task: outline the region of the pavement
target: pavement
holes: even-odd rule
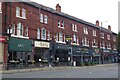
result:
[[[89,67],[93,67],[97,66],[95,67],[100,66],[107,66],[117,64],[119,63],[112,63],[110,64],[100,64],[92,66],[63,66],[51,67],[37,68],[32,68],[22,69],[8,70],[2,70],[2,65],[0,65],[0,73],[3,74],[8,74],[17,73],[30,72],[40,71],[51,70],[60,70],[64,69],[77,68],[82,68]]]

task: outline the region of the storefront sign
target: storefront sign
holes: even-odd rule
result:
[[[12,51],[26,52],[31,52],[32,50],[32,41],[30,40],[22,39],[14,38],[10,38],[9,43],[9,50]]]
[[[35,43],[35,47],[48,48],[50,47],[50,43],[48,42],[39,41],[35,41],[34,45]]]
[[[0,42],[6,42],[6,38],[4,36],[0,36]]]

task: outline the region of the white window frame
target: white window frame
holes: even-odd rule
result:
[[[2,2],[0,2],[0,12],[2,12]]]
[[[44,15],[44,23],[47,24],[48,22],[48,16],[46,15]]]
[[[85,46],[89,46],[89,41],[85,36],[82,40],[82,45]]]
[[[59,41],[62,42],[63,42],[63,33],[61,32],[59,32]]]
[[[74,33],[73,38],[73,42],[77,43],[77,37]]]
[[[61,25],[59,24],[61,23],[59,19],[58,22],[58,27],[60,28]]]
[[[105,42],[103,40],[101,44],[100,42],[100,47],[105,49]]]
[[[63,19],[61,22],[61,27],[64,28],[64,24],[65,26]]]
[[[109,41],[107,44],[107,49],[111,49],[111,43]]]
[[[89,28],[85,27],[83,28],[84,34],[88,34],[88,29]]]
[[[93,36],[96,37],[97,35],[96,34],[96,30],[93,30]]]
[[[16,17],[20,17],[20,7],[16,7]]]
[[[116,37],[113,37],[113,41],[116,41]]]
[[[25,37],[28,37],[28,27],[25,27]]]
[[[12,32],[11,30],[11,35],[15,35],[15,24],[12,24],[12,30],[11,28]]]
[[[37,39],[40,39],[40,28],[37,28]]]
[[[74,24],[72,24],[72,31],[74,31]]]
[[[23,27],[22,23],[18,23],[17,26],[17,35],[19,36],[23,36]]]
[[[107,39],[110,40],[110,35],[107,35]]]
[[[40,14],[40,22],[43,23],[43,14]]]
[[[58,39],[58,33],[56,33],[56,38],[55,36],[56,42],[60,41]]]
[[[48,39],[46,40],[50,40],[50,31],[48,31],[48,36],[47,34]]]
[[[104,33],[101,33],[101,38],[104,39]]]
[[[46,40],[46,29],[43,27],[41,31],[41,38],[42,40]],[[43,31],[45,31],[45,34],[43,34]]]
[[[22,11],[22,18],[25,18],[26,20],[26,9],[23,8]]]
[[[74,28],[76,28],[73,30],[77,32],[77,25],[75,24]]]

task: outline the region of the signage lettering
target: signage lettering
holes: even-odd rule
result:
[[[36,41],[35,42],[35,47],[38,47],[49,48],[49,43],[48,42]]]

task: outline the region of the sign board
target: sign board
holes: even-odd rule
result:
[[[35,41],[34,45],[35,43],[35,47],[48,48],[50,47],[50,43],[48,42],[39,41]]]
[[[0,36],[0,42],[6,42],[6,38],[4,36]]]

